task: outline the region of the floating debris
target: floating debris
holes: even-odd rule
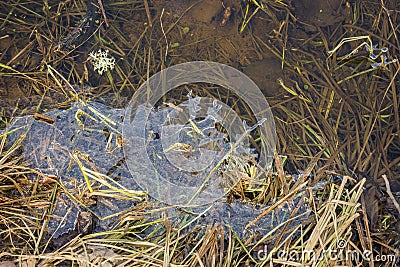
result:
[[[382,54],[388,52],[388,48],[386,47],[379,48],[378,45],[379,44],[372,45],[372,47],[371,47],[367,44],[365,44],[365,49],[370,52],[369,57],[371,59],[374,61],[371,65],[371,67],[375,69],[381,67],[385,67],[390,64],[393,63],[397,62],[397,59],[389,60],[388,59],[386,55],[384,55]],[[379,55],[375,55],[374,51],[379,51],[378,54]],[[381,60],[381,62],[376,62],[376,61],[379,57]]]
[[[115,66],[115,58],[112,56],[108,56],[109,50],[104,51],[100,49],[96,52],[93,51],[89,53],[89,57],[94,67],[95,72],[97,69],[98,74],[101,75],[105,72],[109,70],[113,70]]]

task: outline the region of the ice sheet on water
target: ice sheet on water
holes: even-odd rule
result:
[[[118,135],[120,135],[122,110],[118,109],[109,109],[105,106],[95,103],[88,105],[84,105],[80,103],[74,103],[69,110],[55,110],[44,114],[56,121],[52,124],[40,120],[36,120],[33,116],[27,116],[15,118],[11,124],[5,129],[8,134],[8,143],[11,143],[22,135],[25,135],[22,145],[24,159],[28,162],[30,167],[35,168],[46,174],[55,176],[68,185],[69,179],[80,177],[80,170],[78,164],[74,161],[74,157],[79,159],[87,167],[103,173],[109,173],[116,162],[123,158],[122,148],[117,147],[115,143]],[[126,169],[121,169],[119,174],[125,176],[129,175]],[[119,173],[114,171],[109,177],[113,177]]]
[[[86,186],[79,163],[87,169],[106,175],[128,189],[148,189],[139,186],[135,178],[165,179],[169,182],[190,187],[201,187],[203,182],[197,172],[211,173],[212,169],[230,150],[234,144],[240,153],[249,153],[248,140],[243,135],[243,131],[254,131],[261,122],[249,128],[240,118],[229,113],[230,109],[214,101],[203,101],[198,97],[189,97],[188,101],[181,106],[187,109],[188,116],[171,107],[157,108],[143,106],[138,109],[134,120],[127,134],[131,140],[135,140],[129,148],[128,159],[137,167],[132,174],[127,168],[122,147],[126,140],[122,139],[122,144],[118,143],[121,138],[124,109],[111,109],[99,103],[74,103],[68,110],[55,110],[44,114],[56,121],[52,124],[38,120],[31,116],[15,118],[5,131],[8,135],[8,144],[12,143],[22,135],[26,136],[22,142],[22,153],[29,166],[39,170],[44,174],[56,176],[71,194],[77,196]],[[134,204],[130,201],[124,201],[99,197],[97,205],[91,208],[100,218],[127,209]],[[61,225],[55,234],[56,238],[76,227],[72,224],[77,218],[67,217],[62,224],[57,220],[49,222],[54,231],[57,225]],[[231,133],[226,133],[216,128],[216,124],[222,122],[226,116],[244,127],[240,129],[231,129]],[[212,191],[224,190],[220,183],[222,178],[216,171],[213,179],[217,182],[204,184]],[[167,150],[177,143],[190,144],[191,148],[187,151],[181,148]],[[103,230],[110,226],[108,220],[99,224]],[[150,169],[154,169],[159,176],[151,175]],[[235,143],[239,137],[243,139],[239,145]],[[77,216],[76,212],[67,216]],[[74,209],[83,209],[74,205]],[[59,202],[58,207],[64,207]],[[153,185],[157,186],[157,179]],[[61,215],[64,211],[58,211]]]

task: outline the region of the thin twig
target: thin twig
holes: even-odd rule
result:
[[[106,15],[105,10],[102,3],[102,0],[98,0],[98,2],[100,9],[102,13],[103,19],[104,17],[104,22],[105,22],[107,29],[109,26]]]
[[[270,212],[287,200],[294,195],[308,184],[308,181],[303,183],[296,188],[287,195],[278,201],[263,212],[256,218],[252,221],[247,224],[245,228],[246,229],[247,229],[256,223],[260,220]]]
[[[386,187],[386,190],[389,196],[394,204],[394,205],[399,213],[400,215],[400,206],[396,199],[395,198],[391,191],[390,185],[388,179],[386,175],[382,175],[383,180],[384,179]]]
[[[152,27],[152,20],[150,12],[149,5],[147,0],[144,0],[144,4],[146,12],[146,14],[148,19],[149,27]]]

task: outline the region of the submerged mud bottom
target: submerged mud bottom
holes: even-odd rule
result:
[[[84,235],[89,233],[107,231],[119,226],[123,217],[130,213],[134,214],[138,210],[137,206],[146,199],[146,194],[133,178],[126,165],[122,145],[121,126],[123,115],[123,109],[112,109],[97,103],[75,103],[69,110],[57,110],[44,114],[43,118],[28,116],[15,118],[2,134],[7,134],[8,145],[11,145],[22,137],[22,153],[29,166],[57,179],[61,187],[54,201],[47,226],[46,240],[55,248],[61,247],[78,235]],[[245,232],[246,225],[264,211],[267,207],[256,207],[237,200],[230,204],[224,199],[196,208],[169,207],[150,198],[149,202],[153,203],[152,208],[143,209],[139,213],[143,214],[143,220],[153,220],[157,218],[166,218],[174,223],[178,228],[182,226],[182,219],[194,225],[221,225],[227,230],[231,229],[240,235],[244,235],[257,232],[264,235],[276,227],[291,226],[297,225],[310,218],[310,210],[301,204],[301,195],[295,201],[284,203],[278,211],[266,215]],[[161,168],[170,168],[166,159],[158,155],[158,161],[152,161]],[[181,172],[167,171],[174,178]],[[292,215],[292,210],[297,205],[302,206]],[[158,143],[153,147],[159,147]],[[294,218],[291,222],[288,218]]]

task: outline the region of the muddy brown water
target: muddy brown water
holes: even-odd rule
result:
[[[255,38],[267,42],[271,33],[284,18],[278,10],[272,17],[259,10],[243,33],[239,33],[246,1],[239,1],[227,0],[222,2],[218,0],[192,1],[177,0],[173,1],[153,0],[151,7],[150,14],[153,19],[154,27],[146,30],[148,20],[145,11],[142,6],[133,4],[121,7],[127,12],[122,12],[117,2],[105,1],[108,6],[108,15],[115,28],[121,36],[113,36],[114,32],[109,30],[101,34],[110,34],[118,48],[124,49],[125,42],[135,44],[143,33],[150,35],[153,40],[142,40],[143,43],[149,42],[158,46],[153,52],[158,61],[167,54],[167,64],[174,64],[196,60],[209,60],[227,64],[239,68],[255,81],[262,91],[268,97],[276,97],[283,92],[277,81],[280,78],[285,79],[286,75],[282,68],[281,60],[274,55],[268,50],[257,46]],[[42,40],[32,45],[33,49],[27,56],[12,60],[29,42],[30,36],[22,30],[19,34],[9,34],[6,28],[2,28],[3,36],[0,41],[1,59],[3,63],[11,62],[13,67],[20,71],[43,69],[43,63],[47,61],[40,53],[44,48],[49,55],[49,50],[71,34],[72,25],[66,25],[67,29],[56,40]],[[348,17],[348,9],[339,1],[313,1],[303,0],[293,2],[295,16],[299,17],[300,27],[293,30],[293,36],[305,36],[313,34],[317,27],[324,27],[344,22]],[[37,96],[38,90],[16,78],[0,79],[0,94],[3,107],[14,107],[17,101],[21,107],[33,106],[41,101],[46,103],[46,108],[51,108],[51,103],[55,98],[58,104],[63,100],[63,96],[57,92],[49,92],[43,96]],[[84,64],[85,56],[94,48],[90,37],[84,44],[77,43],[78,47],[68,55],[73,57],[73,67],[83,81],[100,92],[110,90],[104,88],[108,82],[105,77],[100,77],[91,68],[90,64]],[[136,87],[144,80],[135,80],[137,69],[125,69],[129,55],[132,51],[127,50],[128,54],[126,59],[122,59],[122,55],[117,54],[117,60],[123,65],[121,70],[128,70]],[[225,7],[230,7],[232,11],[231,15],[226,23],[222,25]],[[135,64],[141,65],[145,63],[145,58],[134,59]],[[56,61],[60,66],[59,71],[63,74],[71,70],[64,69],[61,62]],[[85,68],[89,68],[89,79],[85,81],[84,76]],[[122,88],[122,95],[131,95],[128,89]],[[85,11],[85,6],[79,6],[82,17]],[[71,80],[72,85],[78,85],[78,81]],[[79,18],[70,23],[79,24]],[[8,14],[9,10],[3,10],[3,15]],[[170,44],[166,53],[165,43]],[[21,18],[30,17],[20,14]],[[64,66],[68,67],[69,62],[65,62]],[[16,10],[14,16],[20,15]],[[15,31],[24,29],[16,27]],[[163,31],[167,34],[164,38]]]
[[[189,1],[178,0],[174,1],[155,0],[151,2],[150,14],[153,20],[154,27],[146,29],[148,20],[144,8],[138,3],[124,6],[112,1],[104,1],[113,27],[118,34],[109,29],[100,34],[109,34],[118,48],[126,51],[126,58],[118,52],[117,59],[122,65],[122,69],[130,73],[134,88],[144,81],[135,77],[146,73],[134,73],[145,69],[145,58],[137,58],[132,61],[141,67],[132,68],[132,66],[125,68],[132,53],[128,44],[134,45],[140,40],[145,45],[154,45],[155,60],[159,60],[167,55],[167,64],[174,64],[196,60],[209,60],[227,64],[238,68],[243,71],[256,82],[267,97],[279,96],[282,91],[276,79],[285,79],[287,75],[282,69],[282,61],[268,50],[256,44],[259,40],[268,42],[270,36],[284,18],[283,13],[278,10],[271,17],[261,11],[257,12],[244,32],[238,33],[242,25],[246,1],[221,0]],[[43,68],[46,58],[43,54],[57,63],[62,74],[68,74],[71,67],[67,64],[72,64],[81,80],[70,80],[73,85],[83,82],[101,91],[109,91],[105,87],[108,82],[106,78],[98,76],[85,61],[88,53],[97,45],[90,36],[83,42],[77,43],[78,48],[72,51],[66,58],[72,57],[73,63],[58,61],[59,54],[52,59],[49,51],[71,34],[87,10],[84,5],[64,7],[64,13],[78,10],[82,13],[71,21],[71,26],[62,20],[56,21],[66,27],[57,38],[46,40],[39,35],[36,42],[30,45],[32,51],[26,55],[14,58],[33,39],[24,27],[10,25],[10,31],[5,27],[0,29],[3,33],[0,43],[2,63],[9,63],[18,70],[33,71]],[[340,1],[313,1],[303,0],[293,2],[294,13],[299,19],[299,28],[293,29],[292,36],[309,37],[316,31],[316,27],[324,27],[341,23],[349,19],[348,8]],[[33,106],[41,101],[45,103],[46,108],[51,107],[51,102],[56,98],[58,103],[63,100],[63,95],[51,96],[58,92],[49,92],[43,96],[37,96],[38,90],[16,78],[0,79],[0,94],[3,107],[14,107],[17,101],[21,107]],[[226,23],[221,24],[224,19],[224,11],[228,6],[232,11]],[[32,15],[19,14],[17,10],[13,14],[20,19],[29,19]],[[131,88],[123,88],[120,95],[132,95]],[[30,7],[40,14],[41,4]],[[89,68],[89,80],[84,79],[85,69]],[[149,36],[150,40],[139,39],[144,34]],[[7,15],[11,10],[4,9],[2,14]],[[165,43],[170,44],[166,53]],[[50,1],[49,6],[56,4]]]

